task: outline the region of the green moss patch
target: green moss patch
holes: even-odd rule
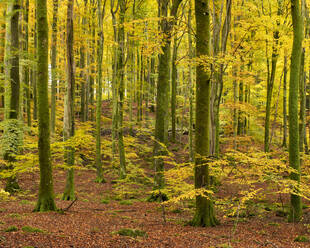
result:
[[[7,227],[5,230],[4,228],[4,232],[14,232],[18,231],[18,228],[15,226],[11,226]]]
[[[41,229],[29,226],[25,226],[23,228],[22,226],[22,230],[25,232],[30,233],[45,233],[46,231]]]
[[[123,228],[116,232],[113,233],[118,234],[120,234],[118,235],[133,237],[133,238],[140,237],[145,237],[147,235],[145,231],[140,230],[136,229]]]

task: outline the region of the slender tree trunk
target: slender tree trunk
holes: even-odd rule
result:
[[[105,12],[105,6],[106,0],[104,3],[104,7],[102,11],[101,7],[102,8],[101,4],[101,0],[98,0],[98,5],[97,9],[98,13],[98,24],[99,36],[97,56],[98,62],[97,61],[98,70],[98,74],[96,96],[97,103],[96,106],[96,163],[97,175],[96,182],[100,183],[104,183],[105,181],[103,174],[101,159],[101,126],[102,92],[102,66],[103,54],[104,44],[103,23],[103,19]]]
[[[35,64],[33,67],[32,76],[33,100],[33,119],[35,120],[39,119],[36,117],[38,116],[37,111],[38,113],[37,94],[37,67]],[[34,33],[34,49],[37,50],[37,32],[38,26],[37,28],[37,23],[35,24]],[[37,19],[37,10],[35,10],[35,15]],[[38,58],[36,57],[37,53],[35,53],[35,59]]]
[[[39,151],[40,176],[39,195],[35,210],[39,212],[46,211],[52,211],[56,210],[54,199],[53,184],[52,169],[50,153],[50,122],[49,118],[48,95],[48,33],[47,10],[46,0],[37,0],[37,8],[38,38],[38,46],[37,53],[38,63],[37,67],[38,85],[38,101],[39,123],[39,139],[38,143]]]
[[[125,14],[126,8],[126,4],[125,0],[119,0],[119,6],[120,10],[119,17],[118,40],[117,64],[117,78],[119,87],[119,91],[118,114],[119,114],[118,119],[118,146],[120,162],[119,173],[121,179],[126,178],[126,168],[125,153],[123,137],[123,115],[124,93],[124,61],[125,53],[124,49],[125,44],[124,27]]]
[[[286,148],[287,146],[287,57],[285,54],[284,59],[284,70],[283,87],[283,141],[282,146]]]
[[[31,127],[31,111],[30,92],[30,88],[29,65],[24,65],[24,73],[23,71],[24,77],[24,81],[26,97],[26,105],[27,119],[27,123],[28,127]],[[29,27],[28,29],[29,21],[29,0],[26,0],[25,3],[23,15],[24,17],[24,27],[25,31],[24,38],[24,51],[27,59],[29,56],[28,52],[29,40]]]
[[[192,67],[190,63],[189,66],[189,128],[189,159],[192,163],[194,160],[194,156],[193,137],[193,110],[193,100],[194,94],[192,78]],[[192,6],[191,2],[189,2],[188,23],[188,40],[189,48],[188,46],[189,54],[189,59],[192,60],[193,56],[192,37]]]
[[[177,57],[178,47],[177,42],[177,38],[175,35],[173,46],[173,51],[171,64],[172,64],[171,84],[171,119],[172,135],[171,140],[174,144],[176,140],[176,105],[177,85],[177,67],[176,63]]]
[[[74,0],[69,0],[67,6],[67,88],[65,104],[64,125],[64,140],[66,141],[72,137],[73,137],[75,133],[74,113],[75,77],[74,64],[73,35],[73,18],[74,4]],[[63,200],[75,200],[74,183],[74,169],[70,168],[68,171],[65,190],[63,196]],[[74,147],[68,146],[66,148],[66,152],[65,156],[66,164],[70,167],[74,167]]]
[[[116,47],[113,47],[112,68],[112,158],[113,162],[115,161],[116,151],[117,153],[116,147],[118,124],[118,92],[117,71],[117,52],[118,52]],[[114,0],[111,0],[111,10],[112,18],[113,32],[114,42],[117,43],[118,36],[117,34],[116,19],[115,14],[116,14],[113,9],[114,7]]]
[[[305,75],[304,71],[305,55],[305,49],[303,49],[302,52],[301,59],[301,63],[299,77],[299,95],[300,99],[299,124],[299,150],[302,154],[305,150],[304,149],[304,144],[305,124],[305,109],[306,105],[305,96]]]
[[[80,107],[81,115],[81,121],[84,122],[87,120],[86,106],[86,90],[87,86],[86,71],[85,67],[86,61],[86,48],[85,50],[86,44],[81,44],[80,51],[80,60],[81,80],[81,99],[80,103],[81,103]],[[87,7],[87,1],[89,0],[84,0],[84,15],[82,18],[82,34],[84,38],[85,36],[85,28],[87,20],[86,18],[87,12],[86,13]]]
[[[289,163],[292,168],[296,170],[296,172],[291,173],[290,178],[298,183],[300,182],[300,165],[299,142],[298,119],[298,97],[299,77],[301,62],[301,58],[303,34],[303,21],[301,13],[300,8],[299,0],[291,0],[291,9],[293,28],[294,37],[293,41],[293,45],[291,58],[290,77],[289,100]],[[294,188],[295,193],[291,193],[291,205],[289,217],[289,222],[298,222],[301,220],[302,212],[302,207],[301,198],[298,194],[299,189],[298,188]]]
[[[53,0],[53,13],[52,34],[52,38],[51,59],[52,78],[51,91],[51,133],[53,134],[55,133],[56,115],[56,96],[57,76],[57,32],[58,12],[58,0]]]

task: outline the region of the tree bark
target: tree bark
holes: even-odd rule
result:
[[[38,143],[39,151],[40,175],[39,195],[35,211],[41,212],[44,211],[52,211],[56,210],[54,199],[53,184],[52,169],[50,153],[50,122],[49,118],[48,95],[48,33],[47,10],[46,0],[37,0],[37,12],[38,34],[38,45],[37,54],[38,62],[37,66],[38,86],[38,102],[39,124],[39,139]]]
[[[296,173],[291,173],[290,178],[298,183],[300,182],[300,165],[299,142],[298,117],[298,97],[299,77],[301,62],[301,58],[303,34],[303,22],[301,13],[300,8],[299,0],[291,0],[291,11],[293,27],[294,38],[293,39],[293,45],[291,58],[290,75],[289,103],[289,163],[292,168],[296,170]],[[291,194],[291,204],[289,218],[289,222],[298,222],[301,220],[302,212],[302,207],[301,198],[298,194],[299,189],[297,187],[293,189],[295,192]]]
[[[57,32],[58,12],[58,0],[53,0],[53,13],[52,34],[52,38],[51,59],[52,78],[51,91],[51,133],[53,134],[55,133],[56,115],[56,96],[57,76]]]
[[[203,189],[210,190],[210,173],[208,163],[210,140],[209,130],[210,128],[210,101],[211,79],[210,72],[206,71],[203,65],[199,64],[196,67],[196,126],[195,147],[196,151],[195,164],[195,189]],[[195,0],[196,32],[196,49],[197,57],[204,56],[209,56],[210,28],[210,19],[209,0]],[[192,224],[195,226],[215,226],[218,222],[215,217],[212,195],[196,195],[196,209]]]
[[[65,105],[64,124],[64,140],[66,141],[75,135],[75,130],[74,115],[75,83],[74,59],[73,40],[74,40],[73,33],[73,18],[74,4],[74,0],[69,0],[67,6],[67,85]],[[74,168],[68,169],[65,190],[63,196],[63,200],[75,200],[74,183]],[[68,146],[66,148],[65,157],[66,163],[68,167],[74,167],[74,147]]]

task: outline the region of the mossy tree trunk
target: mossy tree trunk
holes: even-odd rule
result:
[[[195,147],[196,151],[195,160],[195,189],[203,189],[210,190],[210,176],[209,167],[207,163],[208,162],[210,139],[209,141],[210,115],[210,100],[211,80],[209,71],[204,70],[205,65],[199,64],[196,68],[196,124]],[[209,49],[210,35],[210,19],[209,0],[195,0],[196,32],[196,51],[197,57],[210,55]],[[192,223],[195,226],[215,226],[217,222],[214,211],[212,196],[208,194],[209,195],[200,195],[196,197],[196,211]]]
[[[119,175],[121,179],[126,178],[126,168],[125,153],[123,137],[123,115],[124,93],[125,88],[124,85],[124,72],[125,66],[124,62],[125,50],[125,46],[124,25],[126,6],[126,0],[119,0],[118,4],[120,9],[119,16],[118,38],[117,65],[117,79],[119,88],[118,93],[119,94],[118,99],[118,146],[120,163],[119,170]]]
[[[6,123],[3,138],[3,148],[4,158],[9,164],[8,169],[12,171],[13,167],[12,163],[15,161],[15,156],[19,151],[22,141],[22,134],[20,130],[21,126],[18,120],[20,109],[20,81],[19,68],[20,64],[19,51],[19,19],[20,5],[19,0],[15,0],[8,4],[7,15],[8,15],[7,19],[6,42],[6,66],[9,66],[6,69],[6,100]],[[12,193],[20,189],[16,175],[11,175],[7,180],[5,191]]]
[[[65,141],[73,137],[75,133],[74,112],[75,79],[74,64],[73,35],[73,18],[74,4],[74,0],[69,0],[67,6],[67,88],[65,104],[64,125],[64,139]],[[74,183],[74,168],[69,168],[68,170],[65,190],[63,196],[63,200],[75,200]],[[74,147],[70,146],[66,146],[65,160],[68,167],[72,167],[74,164]]]
[[[303,35],[303,21],[301,13],[300,8],[299,0],[291,0],[291,11],[293,27],[294,38],[293,39],[293,45],[291,57],[290,75],[289,102],[289,163],[292,168],[296,170],[296,173],[291,173],[290,178],[295,181],[299,184],[300,180],[300,159],[299,148],[298,105],[298,99],[299,77],[301,62],[302,45]],[[302,207],[301,198],[298,194],[299,189],[296,187],[291,195],[291,204],[289,218],[289,222],[298,222],[301,220],[302,212]]]
[[[168,113],[169,107],[169,89],[170,67],[170,61],[171,53],[170,49],[171,43],[171,34],[174,22],[176,21],[174,19],[170,20],[167,19],[168,15],[168,7],[169,1],[165,0],[157,2],[159,3],[160,15],[162,18],[160,22],[160,30],[164,35],[165,39],[163,43],[162,49],[163,53],[159,55],[158,76],[157,88],[156,109],[155,132],[154,155],[155,181],[155,189],[159,189],[163,188],[164,184],[164,163],[163,159],[158,157],[164,155],[165,151],[163,144],[167,144],[168,125],[169,117]],[[175,18],[177,14],[178,8],[182,0],[173,0],[170,16],[173,18]]]
[[[50,122],[49,118],[48,95],[48,33],[47,10],[46,0],[37,0],[36,6],[37,10],[38,38],[38,43],[37,56],[38,60],[37,64],[38,90],[38,102],[39,124],[39,139],[38,143],[39,151],[40,176],[39,195],[35,211],[52,211],[56,210],[54,199],[53,184],[52,169],[50,151]]]
[[[56,117],[56,96],[57,76],[57,63],[56,58],[57,60],[57,31],[58,11],[58,0],[53,0],[53,17],[52,30],[51,59],[52,78],[51,91],[51,132],[53,135],[55,131]]]

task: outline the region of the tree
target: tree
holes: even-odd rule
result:
[[[289,94],[289,163],[292,168],[297,171],[291,173],[290,178],[295,181],[298,185],[300,181],[300,164],[299,143],[298,110],[298,99],[299,77],[301,62],[302,45],[303,35],[303,22],[301,13],[300,8],[299,0],[291,0],[291,12],[293,27],[293,31],[294,35],[292,52],[291,56]],[[292,190],[296,191],[291,194],[291,204],[289,218],[289,222],[296,222],[300,221],[302,214],[302,209],[301,198],[298,194],[298,187],[296,187]]]
[[[268,71],[267,76],[267,100],[266,104],[265,123],[264,150],[265,152],[269,152],[270,140],[269,134],[270,130],[270,118],[271,106],[272,96],[275,78],[276,73],[276,69],[278,58],[278,52],[279,32],[278,27],[280,24],[278,20],[277,23],[277,27],[275,31],[273,33],[273,45],[272,49],[271,66],[271,72],[269,73],[270,70],[268,54],[266,54],[267,56],[267,67]],[[278,0],[278,10],[277,14],[279,17],[282,13],[282,0]],[[265,44],[268,44],[267,40]],[[266,50],[267,52],[267,47]]]
[[[69,0],[67,6],[67,87],[65,103],[64,126],[64,140],[66,141],[75,135],[75,131],[74,113],[75,85],[74,62],[73,39],[73,18],[74,4],[74,0]],[[75,200],[74,185],[74,169],[70,168],[68,171],[65,190],[63,196],[63,200]],[[70,146],[67,146],[66,149],[65,159],[68,166],[71,167],[74,165],[74,147]]]
[[[47,11],[46,0],[37,0],[36,6],[37,10],[38,44],[37,53],[38,63],[37,61],[38,95],[38,103],[39,125],[39,139],[38,143],[39,151],[40,176],[39,195],[35,210],[39,212],[46,211],[52,211],[56,210],[54,199],[52,171],[50,149],[50,122],[49,118],[48,95],[48,32]]]
[[[195,147],[196,151],[195,160],[195,189],[201,189],[210,190],[210,176],[208,162],[210,144],[209,143],[210,139],[209,135],[210,121],[210,101],[211,79],[209,68],[205,70],[204,65],[200,63],[196,67],[196,124]],[[198,58],[202,56],[209,56],[210,28],[210,19],[209,0],[195,0],[196,32],[196,53]],[[215,217],[212,199],[210,194],[203,193],[200,195],[196,196],[196,211],[192,223],[195,226],[214,226],[218,223]]]
[[[9,163],[9,169],[13,169],[13,164],[16,160],[15,157],[18,153],[22,142],[22,137],[21,124],[18,120],[20,108],[20,83],[19,68],[20,64],[19,51],[19,19],[20,5],[19,0],[15,0],[8,4],[7,15],[8,13],[6,36],[6,53],[5,57],[6,69],[6,78],[7,82],[5,102],[6,110],[6,121],[3,139],[3,148],[4,159]],[[11,175],[7,180],[5,188],[6,192],[13,193],[20,189],[16,176],[17,175]]]
[[[106,182],[104,181],[101,160],[101,119],[102,97],[102,67],[103,49],[104,43],[103,24],[103,20],[105,12],[105,6],[106,0],[104,2],[103,9],[101,5],[101,0],[98,0],[97,12],[98,14],[98,24],[99,35],[97,57],[98,59],[98,86],[96,92],[97,96],[96,97],[97,102],[96,111],[96,162],[97,176],[96,181],[100,183]]]
[[[56,94],[57,74],[57,68],[56,64],[57,54],[57,32],[58,12],[58,0],[53,0],[53,14],[52,33],[52,37],[51,58],[52,77],[51,94],[51,131],[52,135],[55,131],[56,117]]]
[[[157,88],[156,109],[155,137],[154,150],[154,157],[155,179],[155,189],[161,189],[164,185],[164,178],[163,174],[164,168],[164,163],[163,159],[158,157],[164,155],[164,150],[163,144],[167,144],[168,123],[169,95],[170,61],[171,53],[170,49],[171,43],[171,34],[174,22],[176,21],[174,19],[170,20],[168,18],[168,7],[169,1],[165,0],[162,0],[157,3],[159,3],[159,7],[161,19],[160,24],[160,30],[163,34],[165,39],[162,46],[163,53],[159,55],[158,76]],[[173,18],[175,18],[177,14],[178,8],[182,0],[174,0],[172,4],[170,16]]]
[[[125,66],[124,62],[125,50],[125,46],[124,25],[126,6],[126,0],[119,0],[118,4],[120,9],[119,18],[118,36],[117,41],[118,41],[117,60],[117,80],[119,89],[118,90],[119,97],[118,98],[118,145],[119,155],[120,161],[119,174],[122,179],[126,177],[126,168],[125,153],[123,137],[123,115],[124,93],[124,72]]]

